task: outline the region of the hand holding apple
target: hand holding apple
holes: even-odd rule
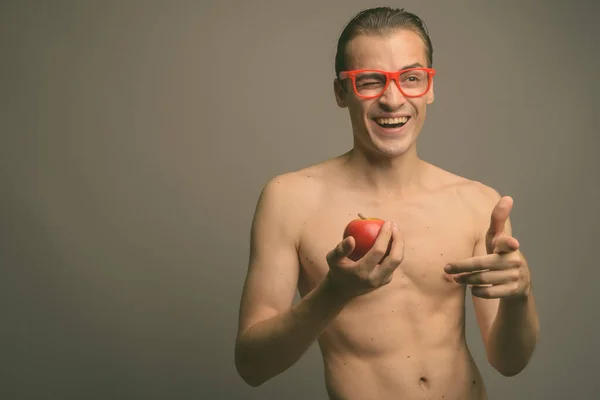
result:
[[[343,234],[343,240],[332,250],[327,255],[327,261],[330,267],[329,280],[336,292],[347,298],[352,298],[366,293],[389,283],[392,279],[392,274],[404,258],[404,241],[395,223],[377,218],[366,218],[360,213],[359,218],[352,220],[346,227]]]

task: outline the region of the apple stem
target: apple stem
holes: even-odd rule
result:
[[[362,213],[358,213],[358,215],[361,219],[365,220],[367,219]]]

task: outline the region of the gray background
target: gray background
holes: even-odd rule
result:
[[[0,241],[0,399],[325,399],[322,366],[316,345],[294,367],[258,389],[247,387],[234,371],[233,350],[239,300],[247,264],[250,223],[259,191],[268,178],[342,153],[352,145],[347,111],[336,108],[332,90],[334,46],[344,24],[358,10],[381,3],[349,0],[321,1],[5,1],[0,2],[0,42],[1,46]],[[598,106],[598,3],[579,1],[406,1],[393,4],[417,13],[427,22],[433,40],[436,100],[430,108],[419,146],[422,157],[453,172],[484,182],[516,200],[512,216],[515,234],[530,262],[543,330],[537,352],[528,368],[516,378],[504,379],[487,365],[470,303],[468,311],[468,340],[488,386],[491,399],[595,399],[598,395],[598,270],[597,255],[600,200],[597,121],[592,117]]]

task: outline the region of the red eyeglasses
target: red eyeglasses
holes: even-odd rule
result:
[[[403,70],[390,72],[379,70],[372,70],[364,69],[360,70],[344,71],[340,73],[340,79],[351,79],[352,85],[355,92],[358,96],[364,99],[371,99],[381,96],[388,88],[390,81],[394,80],[399,90],[405,97],[414,98],[424,96],[429,90],[434,76],[436,72],[433,68],[410,68]]]

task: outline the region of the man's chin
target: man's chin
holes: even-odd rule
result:
[[[410,150],[410,146],[403,146],[399,145],[395,146],[381,146],[381,145],[377,147],[381,155],[388,158],[395,158],[405,156],[408,152]]]
[[[368,153],[375,157],[388,158],[394,158],[403,156],[412,148],[412,142],[407,140],[399,140],[381,139],[376,135],[370,134],[365,144],[364,141],[360,147]]]
[[[396,156],[404,154],[405,152],[409,150],[412,144],[412,135],[407,130],[398,135],[382,135],[376,131],[375,132],[371,131],[369,135],[373,146],[383,153]]]

